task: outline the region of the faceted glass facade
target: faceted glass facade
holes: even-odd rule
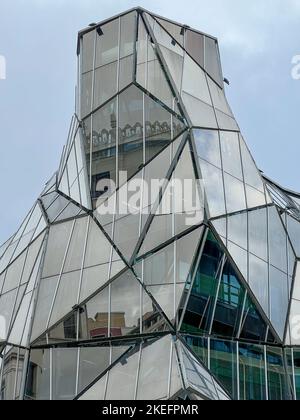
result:
[[[48,182],[16,234],[0,247],[0,399],[53,400],[160,400],[165,399],[208,400],[300,400],[300,206],[300,195],[283,188],[260,173],[248,149],[226,99],[217,40],[207,35],[137,8],[81,31],[78,38],[78,82],[75,113],[58,170]],[[159,188],[149,188],[155,180]]]

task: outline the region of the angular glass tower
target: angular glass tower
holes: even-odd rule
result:
[[[300,195],[282,188],[260,173],[247,147],[225,97],[217,39],[137,8],[81,31],[78,38],[78,83],[75,112],[59,168],[47,184],[18,231],[0,249],[0,399],[40,399],[157,400],[161,399],[262,400],[300,399]]]

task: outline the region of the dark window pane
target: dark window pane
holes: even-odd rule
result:
[[[210,368],[212,372],[219,380],[225,388],[235,400],[237,398],[237,364],[236,347],[236,343],[217,340],[210,340]]]
[[[221,337],[227,337],[234,338],[239,336],[246,339],[253,340],[261,342],[266,340],[267,328],[266,324],[262,319],[250,298],[245,296],[246,291],[233,267],[228,261],[223,265],[224,252],[212,234],[209,233],[196,274],[184,317],[183,319],[182,330],[189,333],[199,334],[205,332]]]
[[[178,25],[163,19],[157,18],[157,20],[163,27],[166,31],[168,31],[171,36],[181,45],[183,45],[183,34],[182,27]]]
[[[213,236],[209,235],[208,239],[205,245],[202,258],[196,274],[192,291],[184,318],[182,327],[184,331],[191,332],[209,331],[212,316],[218,288],[218,275],[223,254]]]
[[[287,376],[285,370],[283,356],[283,350],[279,348],[274,348],[268,347],[267,356],[268,378],[268,384],[269,400],[284,400],[291,399],[290,388],[289,390]]]
[[[266,337],[267,327],[262,318],[258,312],[248,296],[247,295],[243,316],[242,314],[241,331],[240,337],[247,340],[264,342]]]
[[[240,400],[266,400],[265,370],[264,351],[263,346],[248,345],[244,344],[239,344],[239,366],[240,388]]]
[[[226,263],[224,268],[221,282],[219,288],[219,293],[216,306],[213,325],[212,332],[220,336],[233,337],[237,335],[238,331],[242,308],[244,302],[245,290],[241,285],[229,263]]]
[[[204,337],[199,337],[186,335],[184,338],[186,342],[192,349],[197,356],[204,364],[207,368],[209,366],[208,355],[208,339]]]

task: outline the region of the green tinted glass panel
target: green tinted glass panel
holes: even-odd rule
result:
[[[239,361],[240,395],[240,400],[265,400],[266,398],[265,369],[264,352],[263,346],[248,345],[244,344],[239,344]]]

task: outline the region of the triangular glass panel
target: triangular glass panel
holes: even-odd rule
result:
[[[184,53],[183,49],[182,48],[179,44],[178,42],[173,42],[177,40],[175,40],[172,33],[171,35],[166,31],[161,23],[162,22],[158,23],[158,18],[157,20],[152,18],[152,16],[148,14],[144,14],[143,16],[150,26],[153,31],[155,37],[158,44],[164,46],[169,49],[174,51],[179,54],[183,55]]]
[[[22,302],[26,288],[28,289],[28,293],[31,292],[31,283],[32,285],[31,277],[34,272],[36,276],[34,268],[39,255],[44,238],[44,235],[39,237],[36,241],[31,244],[25,252],[11,264],[3,275],[4,282],[2,284],[0,298],[0,317],[3,324],[0,333],[2,339],[6,339],[12,326],[11,324],[14,320],[18,312]],[[25,319],[23,319],[18,326],[21,330],[24,327]]]
[[[150,37],[145,29],[143,21],[140,18],[139,29],[137,69],[137,73],[136,82],[139,84],[165,105],[171,110],[175,110],[174,105],[174,96],[167,78],[166,73],[163,69],[159,60],[153,44]],[[161,29],[156,29],[155,33],[160,30],[168,39],[169,35],[157,24],[155,25]]]
[[[145,161],[148,162],[151,158],[155,156],[172,141],[180,135],[186,128],[183,122],[177,118],[174,114],[170,113],[163,108],[156,102],[147,96],[145,96],[145,134],[146,140],[145,155]]]
[[[177,346],[179,357],[183,372],[183,376],[186,387],[196,391],[205,399],[212,400],[230,400],[230,398],[226,392],[217,382],[212,375],[181,342],[177,341]]]
[[[130,179],[138,170],[143,165],[163,150],[165,147],[185,130],[185,125],[173,114],[162,107],[160,103],[152,99],[135,86],[132,86],[119,96],[119,124],[120,130],[118,170],[127,172],[127,178]]]
[[[140,346],[136,346],[130,351],[124,355],[124,356],[117,365],[113,366],[106,376],[101,378],[78,399],[82,400],[112,400],[116,399],[121,400],[134,400],[135,398],[136,380],[138,372],[140,353]],[[120,382],[120,378],[125,379]],[[116,383],[118,383],[118,387],[116,387]]]
[[[83,140],[80,127],[77,131],[74,135],[69,153],[66,157],[66,161],[62,169],[62,173],[59,177],[58,190],[60,191],[73,200],[90,209],[90,196],[85,161],[83,147]]]
[[[227,219],[226,217],[222,217],[224,218],[215,219],[211,221],[212,224],[217,233],[221,239],[225,246],[227,246]]]
[[[264,190],[264,186],[260,175],[249,153],[245,148],[244,142],[237,132],[227,131],[203,130],[198,129],[193,132],[199,159],[200,167],[207,196],[208,205],[211,217],[215,217],[227,213],[233,213],[247,209],[266,205],[266,198]],[[239,151],[241,146],[242,154]]]
[[[275,206],[267,208],[263,208],[229,216],[227,219],[227,236],[224,242],[239,271],[243,276],[266,315],[272,323],[279,336],[283,338],[284,320],[287,308],[291,285],[290,278],[295,257],[292,250],[290,250],[289,260],[287,257],[288,253],[287,246],[288,240]],[[224,230],[221,225],[221,231],[218,226],[213,223],[219,235],[224,238]],[[279,312],[275,310],[278,305],[283,309]]]
[[[158,400],[167,400],[170,396],[169,381],[174,378],[174,370],[172,378],[172,364],[171,366],[172,359],[173,343],[172,336],[168,335],[142,348],[137,385],[137,389],[136,400],[142,400],[146,399],[151,401]]]
[[[138,255],[145,254],[161,244],[169,240],[173,237],[196,225],[202,223],[204,216],[204,199],[201,194],[200,186],[196,180],[193,164],[190,151],[189,144],[187,143],[175,169],[171,179],[166,188],[159,206],[156,211],[154,217]]]
[[[47,324],[42,327],[46,330],[55,324],[67,314],[72,311],[73,307],[79,304],[98,290],[122,270],[125,266],[118,255],[112,252],[112,247],[94,221],[87,217],[64,224],[64,226],[60,224],[51,227],[50,232],[41,283],[41,295],[50,288],[52,295],[47,295],[47,304],[43,300],[43,305],[39,306],[39,299],[45,299],[39,296],[38,299],[37,311],[41,311],[40,317],[47,320]],[[60,247],[57,246],[57,239],[64,231],[65,241],[60,240]],[[55,265],[51,263],[53,255],[58,263]]]
[[[210,93],[212,100],[213,105],[216,109],[229,116],[232,118],[234,118],[233,114],[230,108],[225,95],[224,90],[219,87],[212,79],[208,78],[207,79]]]
[[[82,81],[81,86],[81,116],[84,117],[113,97],[116,93],[130,84],[133,80],[133,62],[137,13],[134,11],[124,15],[119,19],[115,19],[98,27],[98,29],[91,32],[83,37],[82,50],[81,54],[86,58],[86,54],[89,62],[89,66],[84,66],[81,77]],[[88,40],[84,41],[89,36]]]
[[[54,222],[72,218],[77,216],[81,211],[81,209],[70,201],[58,193],[55,192],[41,198],[41,200],[50,223],[54,223]]]
[[[93,118],[93,145],[91,150],[90,141],[91,122],[89,118],[85,123],[85,142],[87,153],[87,164],[90,168],[92,193],[92,197],[94,201],[94,207],[98,206],[97,199],[101,200],[106,186],[110,185],[112,182],[120,186],[124,183],[121,177],[120,171],[125,171],[129,180],[136,172],[152,158],[163,150],[167,145],[184,131],[185,125],[176,115],[166,110],[157,102],[152,99],[135,86],[131,86],[119,95],[118,106],[115,100],[96,112]],[[118,115],[119,129],[117,135],[116,128],[117,115]],[[119,175],[116,175],[116,170],[117,156]],[[116,143],[118,139],[118,154],[116,154]]]
[[[155,17],[155,19],[172,37],[176,42],[182,46],[184,45],[183,27],[170,21],[157,17]]]
[[[211,106],[212,106],[212,102],[210,93],[208,87],[207,79],[205,74],[203,70],[185,53],[184,60],[184,66],[182,82],[182,92],[184,92]]]
[[[41,210],[38,202],[37,202],[21,226],[17,233],[13,238],[0,259],[0,273],[4,271],[6,267],[21,255],[21,254],[37,237],[46,227],[44,217]]]
[[[7,249],[13,240],[13,237],[11,237],[11,238],[1,245],[0,250],[0,259],[1,259]]]
[[[201,334],[205,333],[232,338],[239,338],[241,334],[241,330],[244,326],[245,313],[247,314],[248,310],[245,306],[245,299],[251,300],[235,269],[231,263],[227,258],[223,250],[211,233],[209,233],[198,268],[196,272],[191,291],[186,291],[189,297],[187,307],[183,315],[182,328],[183,331],[191,334]],[[257,341],[265,341],[268,326],[262,319],[252,301],[252,307],[256,314],[256,318],[262,327],[258,329],[258,323],[250,323],[247,331],[248,337],[243,337],[251,340],[255,337]],[[257,299],[262,303],[262,297]]]
[[[116,152],[117,130],[117,99],[115,98],[93,114],[93,116],[88,118],[83,121],[84,147],[86,154],[87,167],[90,179],[91,192],[93,201],[97,199],[101,192],[98,188],[99,181],[104,180],[110,180],[116,183]]]
[[[183,66],[183,58],[184,52],[181,47],[174,42],[174,40],[157,22],[153,20],[153,25],[154,33],[156,40],[159,45],[160,50],[166,62],[169,71],[177,89],[179,95],[181,91],[182,78]]]
[[[179,372],[173,364],[173,360],[172,355],[175,351],[171,335],[152,341],[148,341],[141,345],[137,345],[125,354],[116,365],[111,368],[103,381],[103,377],[89,388],[79,399],[84,400],[116,400],[141,400],[146,398],[150,400],[165,400],[171,397],[169,383],[170,378],[173,383],[172,390],[180,391],[181,382],[179,377]],[[124,378],[121,382],[119,378]],[[118,382],[118,387],[115,386]]]
[[[139,278],[142,282],[147,290],[159,305],[168,318],[173,324],[176,320],[176,316],[182,296],[183,291],[192,267],[196,252],[203,233],[203,227],[181,238],[159,251],[147,257],[139,262],[134,268]]]
[[[125,258],[129,261],[134,251],[142,231],[155,203],[159,197],[159,191],[161,186],[167,183],[166,179],[167,173],[173,159],[174,154],[179,142],[175,141],[166,148],[141,171],[127,183],[122,186],[117,192],[95,210],[95,215],[113,241]],[[158,183],[150,182],[157,179]]]
[[[169,72],[171,76],[177,90],[178,94],[180,94],[182,87],[183,70],[184,68],[183,63],[184,65],[184,60],[183,55],[179,54],[175,51],[170,49],[163,45],[159,45],[160,50],[166,63]]]
[[[80,349],[79,368],[79,376],[78,393],[80,393],[85,389],[98,377],[111,365],[115,363],[119,359],[129,351],[131,346],[125,343],[119,346],[115,345],[96,347],[82,348]]]

